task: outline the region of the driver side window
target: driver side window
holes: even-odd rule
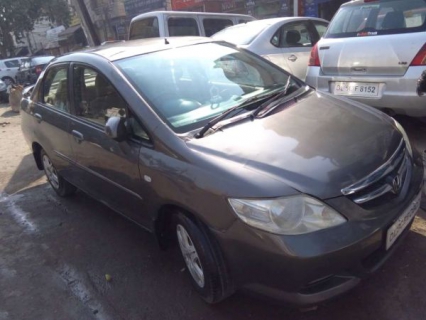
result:
[[[113,116],[126,117],[126,103],[124,100],[106,77],[94,70],[84,66],[74,66],[73,70],[74,82],[74,103],[77,116],[104,126],[108,119]]]
[[[117,117],[126,118],[129,134],[138,139],[149,140],[147,133],[138,122],[133,115],[129,113],[128,107],[126,102],[111,83],[104,75],[89,67],[77,65],[73,67],[74,91],[74,103],[76,115],[91,122],[104,126],[110,117]]]

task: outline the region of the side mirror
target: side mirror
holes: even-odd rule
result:
[[[28,86],[24,88],[22,92],[22,96],[23,98],[27,98],[30,97],[34,88],[34,85],[30,85],[32,86]]]
[[[105,134],[110,138],[119,142],[124,141],[127,137],[127,130],[125,124],[125,118],[119,117],[110,117],[107,122],[105,126]]]

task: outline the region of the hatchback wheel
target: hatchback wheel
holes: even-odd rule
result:
[[[64,197],[74,194],[76,192],[77,188],[68,182],[59,175],[54,165],[49,157],[42,149],[40,154],[43,166],[44,171],[48,181],[54,190],[59,196]]]
[[[200,223],[196,223],[180,212],[175,217],[175,227],[177,239],[182,255],[190,275],[191,281],[196,290],[207,303],[217,303],[233,293],[230,276],[219,248],[214,239],[209,235],[206,227]]]

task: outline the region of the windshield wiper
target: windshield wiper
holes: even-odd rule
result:
[[[261,104],[255,109],[251,115],[252,118],[254,118],[266,107],[270,105],[273,101],[277,101],[278,100],[282,97],[286,96],[286,95],[291,83],[291,76],[290,74],[285,85],[283,89],[283,91],[281,91],[275,95],[270,99]]]
[[[244,104],[237,105],[226,110],[218,116],[207,123],[195,136],[196,138],[200,138],[204,136],[204,134],[216,124],[225,118],[231,113],[236,110],[244,107],[246,103],[242,103]]]
[[[252,97],[245,100],[241,103],[237,105],[226,110],[218,116],[207,123],[195,136],[197,138],[203,137],[206,132],[218,123],[224,119],[230,114],[236,110],[244,108],[255,102],[256,102],[262,99],[265,99],[271,96],[271,95],[275,97],[277,95],[281,96],[282,92],[276,93],[276,88],[272,91],[274,92],[262,93]],[[288,79],[284,87],[284,92],[288,89],[290,81]],[[282,84],[275,84],[274,87],[279,85],[282,86]],[[271,98],[266,102],[270,103]]]

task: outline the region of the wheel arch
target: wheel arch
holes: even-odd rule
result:
[[[33,154],[37,167],[39,170],[43,170],[43,166],[41,158],[41,150],[43,149],[41,145],[39,143],[35,142],[32,143],[32,148]]]

